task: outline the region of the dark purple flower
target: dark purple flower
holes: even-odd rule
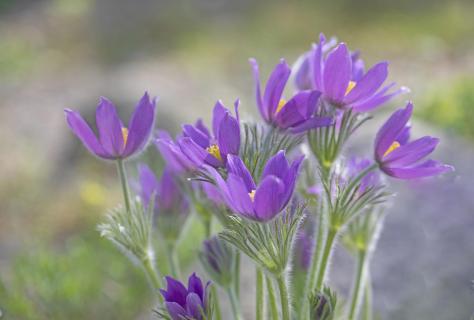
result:
[[[229,155],[227,164],[228,176],[226,182],[215,169],[209,168],[210,172],[213,176],[221,193],[223,199],[231,210],[249,219],[264,222],[271,220],[286,207],[293,193],[300,165],[304,157],[299,158],[290,165],[286,159],[284,151],[280,151],[268,161],[264,169],[258,185],[255,182],[242,160],[238,156]]]
[[[167,290],[159,289],[165,301],[165,305],[172,320],[181,320],[186,319],[195,320],[199,320],[203,319],[203,316],[207,316],[207,300],[209,281],[205,288],[200,278],[194,273],[188,278],[188,286],[187,288],[180,282],[170,277],[166,277],[167,285]]]
[[[184,193],[180,188],[176,180],[176,177],[168,167],[164,169],[160,180],[158,180],[152,170],[145,164],[140,164],[139,169],[140,195],[145,205],[149,204],[152,197],[154,194],[154,204],[156,213],[169,213],[174,214],[187,213],[189,208],[189,203],[187,198]]]
[[[388,75],[388,62],[381,62],[375,65],[364,74],[364,64],[357,52],[351,54],[344,43],[340,43],[330,51],[327,46],[325,37],[322,33],[318,44],[314,46],[310,54],[306,53],[306,60],[299,64],[299,68],[296,72],[298,76],[295,83],[298,87],[307,89],[308,83],[311,84],[310,88],[322,92],[322,98],[339,108],[351,108],[358,112],[365,112],[373,109],[388,101],[397,95],[409,90],[403,87],[388,94],[390,89],[394,87],[395,83],[384,86],[382,86]],[[310,78],[311,82],[307,80],[302,80]],[[306,76],[309,72],[310,77]]]
[[[332,119],[328,117],[320,117],[316,115],[319,107],[319,98],[321,94],[319,91],[313,90],[302,91],[296,94],[287,101],[282,98],[283,92],[291,72],[291,69],[283,59],[275,67],[267,82],[263,96],[261,94],[258,64],[255,59],[249,59],[253,68],[254,76],[256,83],[256,97],[257,105],[262,116],[265,121],[281,129],[287,130],[292,133],[301,133],[310,129],[318,127],[327,126],[332,123]]]
[[[235,104],[236,114],[237,118],[232,116],[231,112],[218,100],[213,110],[212,129],[212,135],[207,127],[203,124],[202,120],[198,120],[195,125],[183,124],[183,136],[190,138],[196,145],[194,149],[199,148],[201,149],[196,151],[188,150],[193,153],[196,153],[198,157],[205,155],[204,162],[214,167],[221,167],[225,165],[228,154],[238,155],[240,147],[240,127],[238,117],[238,109],[239,101],[237,100]]]
[[[421,161],[421,160],[434,151],[439,141],[439,139],[428,136],[423,137],[408,143],[409,134],[407,124],[412,114],[413,108],[412,103],[408,103],[405,108],[395,111],[379,130],[376,137],[374,149],[375,159],[382,171],[390,176],[401,179],[413,179],[437,175],[446,172],[452,171],[454,167],[432,160]]]
[[[82,142],[87,149],[93,154],[104,159],[124,159],[136,155],[144,149],[149,140],[153,129],[155,117],[155,105],[156,99],[151,99],[146,92],[137,105],[131,117],[128,128],[124,125],[119,117],[116,109],[112,102],[102,96],[96,110],[96,121],[98,137],[93,131],[86,121],[82,118],[78,112],[69,109],[65,109],[66,121],[73,132]]]

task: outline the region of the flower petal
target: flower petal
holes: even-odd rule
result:
[[[314,83],[314,88],[318,90],[323,91],[324,89],[323,74],[324,69],[323,56],[323,49],[325,41],[326,40],[324,34],[321,33],[320,36],[319,44],[313,46],[312,66],[311,67],[313,71]]]
[[[185,156],[193,163],[196,168],[201,166],[204,164],[204,160],[209,156],[211,156],[207,151],[200,146],[189,137],[181,137],[177,142],[180,149]]]
[[[427,161],[414,167],[406,168],[381,168],[385,173],[395,178],[407,180],[412,179],[422,178],[436,175],[452,171],[455,169],[452,166],[443,164],[437,161],[431,160],[427,160]]]
[[[216,102],[216,103],[213,110],[212,127],[213,133],[216,139],[219,135],[219,131],[220,125],[222,121],[225,116],[229,111],[224,106],[220,100]]]
[[[180,282],[179,281],[172,278],[172,277],[167,276],[165,277],[167,284],[167,290],[161,290],[161,292],[166,302],[175,302],[184,307],[186,303],[187,290],[185,286]]]
[[[224,159],[229,154],[238,155],[240,147],[240,127],[238,122],[235,118],[230,115],[230,112],[226,112],[219,126],[217,138],[218,145],[221,154]]]
[[[186,306],[188,315],[194,320],[201,320],[202,318],[202,313],[204,312],[204,308],[203,303],[200,297],[195,293],[189,293],[186,299]]]
[[[229,173],[232,173],[242,178],[245,184],[247,192],[251,192],[251,191],[256,189],[256,186],[254,181],[250,173],[247,168],[243,162],[238,156],[232,155],[228,155],[227,158],[227,169]]]
[[[300,156],[295,160],[292,163],[289,169],[283,179],[283,182],[285,186],[285,193],[281,203],[283,208],[287,205],[291,198],[293,194],[297,179],[302,161],[304,160],[304,156]]]
[[[255,80],[256,92],[256,100],[258,108],[263,119],[268,122],[270,120],[267,108],[264,107],[263,101],[261,93],[260,80],[259,73],[259,69],[257,61],[255,59],[251,58],[249,61],[252,67],[254,79]]]
[[[201,279],[194,273],[189,277],[188,282],[188,292],[196,293],[202,302],[203,298],[203,287]]]
[[[281,59],[280,63],[276,65],[267,82],[265,89],[263,100],[263,105],[266,109],[268,113],[270,119],[272,119],[276,111],[282,97],[283,92],[291,72],[291,70],[285,60]]]
[[[394,112],[379,130],[376,136],[375,141],[375,157],[378,162],[382,161],[383,156],[392,144],[404,129],[410,118],[412,114],[413,108],[413,103],[408,103],[406,107],[398,110]]]
[[[149,141],[154,127],[155,119],[155,111],[156,99],[151,100],[147,92],[145,93],[138,103],[131,117],[128,130],[129,130],[128,136],[124,152],[123,151],[124,157],[128,157],[143,150]]]
[[[309,119],[313,115],[315,111],[317,106],[318,100],[321,94],[319,91],[313,90],[315,91],[303,91],[298,93],[291,98],[282,108],[275,116],[275,120],[280,128],[285,129],[289,127],[295,126]]]
[[[410,91],[407,87],[402,87],[392,93],[386,94],[386,92],[396,84],[394,83],[386,86],[374,95],[365,100],[358,102],[353,103],[352,106],[353,110],[360,112],[366,112],[372,110],[390,100],[396,96],[402,94],[409,92]]]
[[[351,59],[350,54],[345,44],[341,43],[329,53],[323,70],[324,92],[326,97],[337,102],[342,101],[347,89],[349,82],[351,79]]]
[[[259,185],[255,193],[255,199],[254,204],[257,221],[268,221],[275,217],[281,210],[282,196],[284,192],[285,188],[282,180],[277,177],[273,175],[270,175],[265,177]]]
[[[65,109],[65,114],[68,125],[72,131],[81,141],[86,148],[93,154],[101,158],[110,159],[114,158],[114,156],[107,153],[99,142],[96,136],[90,127],[78,112],[69,109]]]
[[[172,320],[181,320],[186,318],[187,313],[185,309],[177,303],[175,302],[165,302],[165,305]]]
[[[159,187],[158,181],[153,171],[152,171],[147,164],[141,163],[138,168],[138,172],[140,185],[140,196],[145,206],[147,206],[150,202],[152,195],[158,191],[158,185]]]
[[[405,166],[411,166],[419,160],[425,157],[433,152],[439,142],[440,139],[426,136],[399,147],[391,152],[383,158],[383,165],[392,167]]]
[[[264,168],[262,175],[262,179],[266,177],[267,176],[271,175],[281,178],[279,179],[283,179],[287,173],[289,169],[289,164],[285,156],[285,152],[284,150],[280,150],[277,154],[270,158]]]
[[[364,99],[373,95],[380,87],[384,82],[388,75],[388,62],[381,62],[372,67],[360,80],[355,86],[344,98],[344,103],[349,104],[360,99]]]
[[[123,151],[124,141],[122,131],[123,126],[116,109],[110,100],[103,97],[102,96],[96,110],[96,122],[99,135],[99,139],[106,152],[117,157],[121,156]]]
[[[201,147],[205,149],[205,148],[209,147],[210,143],[209,137],[203,132],[191,125],[187,124],[186,124],[182,126],[184,136],[189,137],[197,144]]]
[[[317,117],[315,116],[302,123],[299,124],[293,127],[289,128],[289,132],[293,134],[299,134],[312,129],[320,127],[324,127],[332,125],[334,122],[332,118],[330,117]]]
[[[252,219],[254,215],[253,206],[252,202],[250,198],[249,193],[242,178],[232,173],[230,173],[228,177],[227,182],[230,198],[232,199],[235,210],[240,214],[244,216],[248,217]]]

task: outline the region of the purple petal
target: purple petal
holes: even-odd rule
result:
[[[324,68],[323,59],[323,47],[326,39],[325,38],[324,34],[321,33],[320,36],[319,44],[314,46],[313,49],[312,67],[314,79],[314,87],[319,90],[322,91],[324,90],[323,75]]]
[[[209,130],[205,125],[202,120],[203,119],[198,119],[195,124],[195,127],[204,134],[205,134],[208,139],[212,138],[211,137]]]
[[[388,63],[382,62],[376,65],[369,70],[360,80],[355,86],[344,98],[344,102],[347,104],[351,104],[352,102],[372,96],[380,87],[386,79],[388,74]]]
[[[293,96],[282,108],[276,115],[275,120],[280,128],[286,129],[286,128],[298,125],[303,122],[309,119],[313,115],[315,111],[317,106],[318,100],[321,94],[319,91],[302,91]]]
[[[249,61],[251,65],[253,70],[253,74],[255,82],[256,90],[256,100],[258,108],[263,119],[268,122],[270,120],[267,108],[265,108],[263,102],[261,93],[260,80],[259,73],[259,69],[257,61],[255,59],[251,58]]]
[[[396,139],[402,146],[408,143],[408,142],[410,138],[411,131],[411,127],[408,123]]]
[[[277,64],[269,78],[267,82],[265,90],[263,99],[263,103],[264,107],[268,110],[269,117],[271,120],[279,104],[286,84],[290,75],[291,70],[287,63],[282,59],[279,64]]]
[[[117,157],[121,156],[123,151],[124,141],[122,131],[123,126],[116,109],[110,100],[103,97],[102,96],[96,110],[96,122],[99,134],[100,143],[101,143],[106,152]]]
[[[158,191],[158,181],[155,175],[151,169],[145,164],[140,164],[138,170],[140,184],[141,190],[141,197],[145,205],[149,205],[152,195]]]
[[[382,168],[385,173],[395,178],[407,180],[420,178],[432,176],[452,171],[455,169],[452,166],[443,164],[439,162],[432,160],[427,160],[427,161],[414,167],[408,168]]]
[[[209,156],[209,153],[190,138],[188,137],[183,137],[178,140],[178,144],[180,149],[185,156],[197,167],[199,167],[203,164],[205,159]]]
[[[296,70],[294,78],[294,82],[297,89],[302,91],[311,89],[312,85],[311,74],[311,61],[310,63],[311,56],[311,52],[307,52],[300,56],[297,60],[292,70]]]
[[[203,132],[191,125],[187,124],[182,126],[184,136],[189,137],[197,144],[201,147],[205,149],[205,148],[209,147],[210,143],[209,137]]]
[[[129,129],[128,137],[124,152],[124,157],[128,157],[135,153],[142,151],[148,143],[153,130],[155,119],[155,107],[156,101],[154,98],[152,101],[146,92],[137,105],[129,123]]]
[[[195,293],[189,293],[186,299],[186,306],[188,315],[192,317],[193,320],[201,320],[202,318],[202,312],[204,312],[204,308],[203,303],[200,297]]]
[[[157,139],[155,143],[167,165],[175,172],[181,172],[189,170],[193,170],[197,168],[197,165],[188,158],[181,150],[178,145],[177,145],[172,141],[164,139]]]
[[[167,284],[167,290],[161,290],[161,292],[166,302],[175,302],[184,307],[186,302],[187,290],[185,286],[180,282],[176,280],[171,277],[167,276],[168,277],[165,277]]]
[[[256,186],[254,181],[250,173],[247,168],[243,162],[238,156],[232,155],[228,155],[227,158],[227,169],[229,173],[232,173],[242,178],[245,184],[247,191],[248,192],[252,192],[251,191],[256,189]]]
[[[280,150],[277,154],[270,158],[264,168],[262,175],[262,179],[266,177],[267,176],[272,175],[280,178],[282,180],[287,173],[289,169],[289,164],[285,156],[285,152],[284,150]]]
[[[220,125],[225,116],[229,111],[225,108],[221,101],[220,100],[216,102],[216,103],[213,110],[212,127],[213,133],[216,139],[219,135],[219,131]]]
[[[401,87],[401,88],[389,94],[384,94],[391,88],[396,84],[392,83],[393,84],[388,85],[382,89],[374,95],[363,101],[352,104],[353,109],[358,112],[366,112],[371,110],[381,105],[390,100],[396,96],[411,91],[405,87]]]
[[[295,134],[299,134],[312,129],[320,127],[325,127],[333,124],[334,122],[332,118],[330,117],[317,117],[315,116],[300,124],[293,127],[289,128],[289,132]]]
[[[188,282],[188,292],[196,293],[199,297],[202,302],[203,298],[203,287],[201,279],[194,273],[189,277]]]
[[[433,152],[439,142],[439,139],[426,136],[409,143],[405,145],[399,147],[391,152],[383,158],[383,165],[392,167],[405,166],[409,166]]]
[[[82,142],[85,147],[93,154],[99,157],[107,159],[111,159],[115,157],[107,153],[99,142],[96,136],[92,130],[83,118],[75,111],[69,109],[65,109],[66,120],[69,126],[72,131]]]
[[[302,161],[304,160],[304,156],[300,156],[300,157],[293,161],[289,169],[283,179],[283,180],[285,187],[285,194],[282,200],[282,206],[284,207],[287,205],[293,194],[297,179]]]
[[[176,204],[180,202],[179,199],[183,200],[181,192],[175,180],[174,176],[169,168],[164,168],[159,184],[157,205],[158,205],[160,209],[165,210],[169,210],[174,208]]]
[[[350,54],[345,44],[341,43],[332,51],[328,55],[324,68],[323,75],[325,96],[337,102],[342,101],[351,78],[351,59]]]
[[[185,309],[177,303],[175,302],[165,302],[165,305],[172,320],[181,320],[186,318],[184,318],[187,314],[187,313]]]
[[[219,126],[217,138],[218,144],[222,157],[225,158],[229,154],[238,155],[240,147],[240,127],[238,122],[235,118],[231,116],[229,112],[226,112]]]
[[[230,209],[236,211],[234,205],[232,198],[231,198],[229,189],[227,184],[223,179],[222,177],[213,167],[209,166],[205,166],[205,170],[212,176],[216,183],[216,189],[219,193],[219,194],[225,202]]]
[[[230,198],[232,199],[233,205],[237,212],[238,213],[248,217],[253,217],[253,205],[246,187],[244,182],[242,178],[234,174],[230,173],[228,177],[227,182]]]
[[[255,193],[255,198],[254,205],[255,209],[256,217],[258,221],[269,221],[274,217],[281,211],[282,207],[282,198],[285,188],[282,180],[275,176],[271,175],[265,177],[259,185]]]
[[[384,154],[404,129],[412,114],[413,108],[412,103],[408,103],[404,109],[400,109],[394,112],[390,117],[379,130],[376,136],[375,141],[375,158],[380,162]]]

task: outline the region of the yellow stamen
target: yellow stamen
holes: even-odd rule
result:
[[[356,85],[356,82],[354,81],[350,81],[346,89],[345,95],[349,94]]]
[[[210,153],[210,154],[220,161],[222,161],[222,157],[218,146],[215,144],[214,144],[205,149]]]
[[[281,99],[279,102],[279,103],[275,112],[275,114],[278,114],[286,103],[287,101],[285,99]]]
[[[388,149],[384,154],[383,156],[385,157],[386,156],[395,150],[400,147],[400,143],[398,141],[394,141]]]
[[[127,143],[128,137],[129,132],[127,128],[126,127],[122,127],[122,137],[123,135],[124,147]]]
[[[248,194],[252,202],[254,201],[256,190],[253,190],[249,193]]]

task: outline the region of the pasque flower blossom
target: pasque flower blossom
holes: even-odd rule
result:
[[[181,282],[170,277],[166,277],[167,285],[167,289],[165,290],[161,289],[160,291],[165,301],[164,303],[169,314],[172,320],[181,320],[186,319],[195,320],[199,320],[203,319],[203,316],[207,316],[207,300],[209,281],[205,287],[204,287],[200,278],[194,273],[188,278],[188,285],[187,289]]]
[[[78,112],[69,109],[65,109],[66,119],[69,126],[73,132],[82,142],[87,149],[93,154],[104,159],[125,159],[140,153],[146,146],[150,138],[153,129],[155,118],[155,99],[151,99],[146,92],[137,105],[131,117],[128,128],[123,123],[118,115],[116,108],[111,101],[103,97],[101,98],[96,110],[96,121],[98,137]]]
[[[164,131],[160,131],[156,144],[165,160],[172,169],[176,171],[191,171],[196,169],[205,163],[214,167],[221,167],[225,165],[228,154],[238,154],[240,147],[240,129],[238,115],[238,101],[236,102],[235,107],[237,117],[232,116],[231,112],[218,101],[213,109],[212,134],[200,119],[193,125],[187,124],[183,126],[183,132],[174,142],[170,135]]]
[[[238,156],[229,155],[227,164],[228,176],[226,182],[215,169],[209,168],[210,173],[214,178],[224,200],[229,208],[236,213],[241,215],[251,220],[265,222],[272,219],[286,207],[293,193],[300,167],[303,157],[300,157],[289,164],[285,156],[285,151],[280,151],[276,155],[269,159],[264,169],[258,185],[255,182],[242,160]]]
[[[439,142],[438,138],[426,136],[408,143],[407,124],[412,114],[413,108],[412,103],[408,103],[406,107],[395,111],[379,130],[375,138],[374,155],[376,161],[383,172],[392,177],[402,179],[412,179],[432,176],[454,170],[452,166],[446,165],[434,160],[422,160],[434,151]]]
[[[364,112],[369,111],[388,101],[394,97],[409,90],[404,87],[389,93],[390,89],[394,87],[396,83],[392,83],[385,86],[383,85],[388,75],[388,62],[383,62],[377,63],[364,74],[364,64],[357,52],[351,53],[345,43],[340,43],[330,51],[327,45],[325,36],[321,33],[319,43],[315,45],[310,53],[306,53],[296,72],[296,85],[300,88],[307,88],[316,89],[322,93],[322,98],[336,107],[345,109],[350,108],[358,112]]]
[[[315,90],[308,90],[299,92],[287,101],[282,98],[283,92],[290,75],[291,69],[283,59],[276,65],[267,82],[264,93],[262,98],[261,92],[259,74],[259,68],[255,59],[249,59],[253,69],[256,86],[256,99],[258,108],[263,119],[267,122],[281,129],[285,129],[293,133],[301,133],[310,129],[330,125],[333,120],[329,117],[321,117],[317,116],[319,105],[320,92]]]
[[[141,164],[138,170],[139,172],[140,196],[145,205],[148,205],[154,196],[154,211],[158,214],[180,214],[188,212],[189,206],[189,202],[187,198],[183,193],[176,180],[176,175],[168,168],[164,169],[159,181],[153,171],[145,164]]]

